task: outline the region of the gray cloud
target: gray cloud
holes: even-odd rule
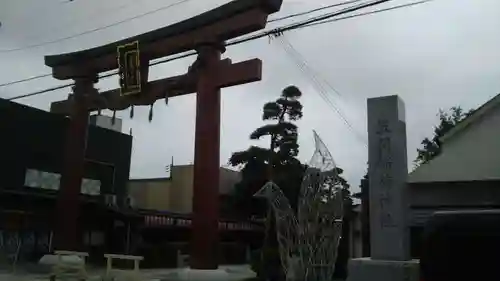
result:
[[[225,163],[232,152],[249,146],[248,134],[261,123],[261,108],[264,103],[277,97],[283,87],[293,83],[303,90],[304,118],[300,123],[301,160],[307,161],[313,151],[312,129],[316,129],[355,188],[366,169],[366,147],[351,131],[366,137],[366,98],[397,93],[405,100],[407,111],[409,162],[416,157],[416,148],[424,137],[431,134],[438,109],[459,105],[465,108],[476,107],[495,95],[500,87],[499,49],[500,45],[497,29],[500,24],[500,2],[493,0],[474,1],[462,0],[437,0],[420,6],[337,22],[286,33],[286,37],[306,59],[309,65],[340,92],[340,96],[330,91],[329,98],[345,115],[354,129],[349,129],[333,109],[322,99],[309,80],[297,68],[278,42],[263,39],[230,48],[225,55],[236,61],[257,57],[264,60],[263,81],[223,90],[221,146],[221,162]],[[0,51],[52,40],[115,22],[166,5],[164,0],[118,1],[77,0],[63,5],[59,0],[46,1],[27,0],[23,1],[3,1],[0,5]],[[173,155],[176,163],[188,163],[193,160],[195,95],[173,98],[167,107],[160,101],[154,108],[154,121],[150,124],[147,120],[148,108],[139,109],[134,119],[129,121],[127,110],[119,114],[125,121],[125,133],[131,126],[135,137],[131,177],[163,176],[164,167]],[[107,43],[179,21],[229,1],[193,0],[176,7],[91,34],[49,45],[10,53],[0,52],[0,83],[51,71],[43,65],[43,55],[72,51]],[[7,97],[37,90],[62,83],[51,78],[46,78],[0,89],[0,96]],[[151,72],[152,80],[184,72],[193,59],[188,59],[156,66]],[[70,90],[66,89],[18,101],[47,110],[51,102],[64,98]],[[286,1],[280,16],[332,3],[326,0]],[[117,77],[101,81],[98,86],[101,90],[117,87]],[[411,2],[400,0],[383,7]]]

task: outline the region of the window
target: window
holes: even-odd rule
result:
[[[25,181],[24,185],[30,187],[35,188],[39,188],[49,190],[59,190],[61,174],[48,172],[32,169],[27,169],[25,176]],[[101,187],[101,181],[92,179],[87,179],[85,178],[82,180],[81,191],[82,194],[93,195],[99,195]]]

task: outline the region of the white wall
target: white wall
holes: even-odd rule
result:
[[[103,115],[93,115],[91,116],[90,117],[90,124],[103,128],[104,128],[118,132],[122,132],[122,120],[119,118],[115,118],[115,122],[113,124],[112,119],[112,117]]]
[[[422,165],[413,172],[409,174],[408,182],[473,181],[474,180],[496,180],[500,179],[500,103],[494,108],[493,108],[480,119],[471,124],[444,143],[442,153],[427,164]]]

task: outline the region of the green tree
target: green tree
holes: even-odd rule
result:
[[[431,139],[425,138],[421,143],[423,147],[417,149],[418,154],[416,160],[414,161],[417,166],[428,162],[435,157],[440,154],[442,148],[442,144],[440,140],[443,136],[459,123],[472,114],[475,110],[470,110],[466,112],[460,107],[451,107],[447,112],[442,110],[439,111],[438,116],[440,121],[439,125],[434,128],[434,135]]]
[[[229,164],[241,169],[241,181],[236,184],[232,196],[232,212],[244,217],[255,216],[262,217],[267,216],[268,227],[266,229],[263,255],[256,256],[259,261],[256,267],[259,277],[274,280],[282,278],[282,272],[275,232],[276,232],[274,218],[266,203],[253,197],[254,193],[258,191],[267,181],[271,180],[281,187],[284,194],[288,199],[293,209],[296,210],[302,179],[308,166],[303,164],[296,158],[299,152],[298,135],[298,128],[294,122],[302,118],[302,106],[299,100],[302,94],[296,86],[289,86],[283,90],[279,98],[264,105],[262,119],[268,123],[260,127],[250,134],[250,139],[257,140],[264,138],[269,138],[270,142],[268,147],[250,146],[247,150],[233,153],[229,160]],[[352,200],[347,181],[341,175],[344,171],[340,168],[336,168],[337,177],[330,182],[331,186],[341,187],[345,205],[349,211],[352,207]],[[325,198],[326,193],[329,188],[325,188]]]
[[[337,166],[336,171],[337,169],[336,186],[341,188],[342,192],[343,201],[344,207],[344,211],[345,209],[349,215],[352,210],[353,202],[353,197],[350,190],[350,186],[348,182],[342,177],[342,173],[345,171]]]
[[[297,158],[299,152],[298,137],[298,128],[294,122],[302,118],[302,105],[299,100],[302,95],[301,91],[295,86],[289,86],[283,90],[279,98],[264,105],[262,119],[268,123],[258,128],[250,134],[250,139],[257,140],[267,137],[270,141],[268,147],[251,146],[247,150],[233,153],[229,160],[230,165],[241,168],[242,179],[235,187],[233,205],[240,215],[246,216],[258,214],[262,216],[267,208],[267,224],[263,249],[260,255],[260,261],[257,272],[258,276],[269,280],[283,279],[283,272],[281,268],[276,236],[271,234],[275,232],[275,222],[269,207],[261,201],[257,204],[252,195],[268,181],[271,180],[283,188],[283,192],[293,206],[296,206],[302,176],[305,168]]]
[[[289,86],[283,90],[281,95],[277,100],[264,104],[262,119],[269,122],[253,131],[250,135],[250,139],[257,140],[268,137],[270,141],[269,147],[250,146],[247,150],[233,153],[229,160],[230,165],[241,168],[242,179],[235,187],[234,197],[236,202],[236,206],[242,215],[250,215],[259,210],[252,210],[253,203],[248,199],[269,180],[272,180],[280,186],[285,188],[284,193],[294,206],[296,204],[295,199],[299,188],[304,167],[296,157],[299,151],[298,138],[298,127],[293,123],[302,118],[302,105],[299,100],[302,94],[296,86]]]

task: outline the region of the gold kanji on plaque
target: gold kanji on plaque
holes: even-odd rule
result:
[[[135,41],[128,44],[121,45],[117,47],[117,53],[118,65],[120,80],[120,87],[122,96],[137,94],[141,92],[141,82],[140,59],[139,41]]]

